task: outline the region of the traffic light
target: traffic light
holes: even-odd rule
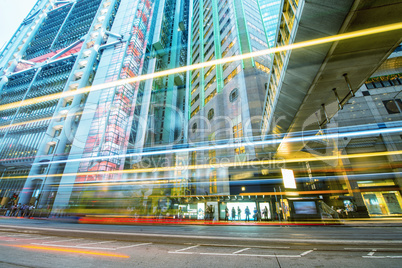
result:
[[[15,192],[12,197],[12,200],[15,200],[13,201],[17,200],[18,196]]]

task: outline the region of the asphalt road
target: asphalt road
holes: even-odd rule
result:
[[[162,226],[86,225],[52,221],[9,218],[0,218],[0,267],[382,267],[400,267],[402,256],[402,228],[393,226],[386,227],[302,226],[283,227],[277,226],[176,226],[172,225]]]

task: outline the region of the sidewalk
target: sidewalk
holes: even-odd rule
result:
[[[353,227],[402,227],[402,217],[385,217],[383,218],[360,218],[346,219],[342,219],[342,224],[346,226]]]

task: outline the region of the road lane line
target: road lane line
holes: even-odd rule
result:
[[[238,254],[239,253],[247,250],[251,248],[245,248],[243,249],[242,249],[232,253],[233,254]]]
[[[34,237],[27,237],[25,238],[21,237],[23,238],[19,238],[9,239],[11,238],[3,240],[4,241],[19,241],[34,240],[39,240],[38,238]]]
[[[30,236],[30,234],[11,234],[9,235],[3,235],[6,237],[15,237],[26,236]]]
[[[172,251],[174,252],[169,252],[167,253],[176,254],[191,254],[189,255],[194,254],[196,253],[192,252],[178,252]]]
[[[76,239],[72,239],[64,240],[54,241],[44,242],[41,244],[55,243],[64,242],[68,242],[70,241],[81,240],[85,238],[78,238]]]
[[[343,248],[346,250],[364,250],[371,251],[374,249],[372,248]],[[390,248],[376,248],[376,250],[387,250],[398,251],[402,251],[402,249]]]
[[[301,253],[300,256],[304,256],[314,251],[315,250],[308,250],[308,251]]]
[[[198,247],[201,245],[194,245],[196,246],[192,246],[182,249],[176,250],[175,252],[185,251],[186,250]]]
[[[270,257],[287,258],[301,258],[301,256],[299,255],[269,255],[251,254],[241,254],[223,253],[200,253],[198,254],[205,255],[211,255],[228,256],[239,256],[256,257]],[[182,252],[177,252],[180,253]]]
[[[107,243],[112,242],[110,243],[115,242],[117,241],[115,240],[111,240],[113,241],[107,241],[95,242],[89,243],[77,244],[76,246],[88,245],[97,244]]]
[[[281,246],[248,246],[244,245],[220,244],[201,244],[201,246],[205,246],[222,247],[235,247],[239,248],[246,247],[254,248],[267,249],[288,249],[291,247]]]
[[[142,244],[137,244],[126,246],[119,247],[115,248],[116,250],[119,249],[127,248],[141,246],[145,245],[149,245],[153,243],[140,243]]]
[[[378,259],[393,258],[402,258],[402,256],[361,256],[364,258],[374,258]]]

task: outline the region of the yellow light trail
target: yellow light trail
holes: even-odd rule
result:
[[[54,251],[63,252],[74,253],[85,254],[102,256],[109,257],[127,258],[131,258],[130,257],[126,255],[116,254],[105,253],[101,252],[89,251],[80,250],[61,248],[57,248],[40,246],[24,245],[17,245],[19,246],[14,246],[17,247],[31,249],[45,250],[50,251]]]
[[[402,154],[402,150],[397,151],[376,152],[368,153],[362,153],[347,155],[335,155],[329,156],[313,157],[286,159],[262,160],[254,161],[234,162],[211,164],[207,164],[183,166],[157,167],[152,168],[130,169],[124,170],[104,171],[73,173],[55,174],[41,175],[21,176],[3,177],[3,179],[38,178],[72,176],[80,176],[116,174],[128,174],[160,172],[179,170],[191,170],[215,168],[240,167],[249,166],[269,165],[303,162],[309,162],[322,161],[346,159],[367,158],[371,157],[384,156],[398,155]]]
[[[130,78],[83,88],[55,94],[40,97],[13,103],[5,104],[0,106],[0,111],[15,108],[19,106],[25,106],[40,102],[48,101],[56,99],[63,98],[85,93],[99,90],[143,81],[189,71],[209,67],[215,65],[228,63],[247,59],[255,57],[268,55],[274,53],[297,49],[340,41],[355,38],[367,36],[402,29],[402,23],[396,23],[347,33],[345,33],[311,40],[292,44],[244,54],[205,62],[177,68]]]

